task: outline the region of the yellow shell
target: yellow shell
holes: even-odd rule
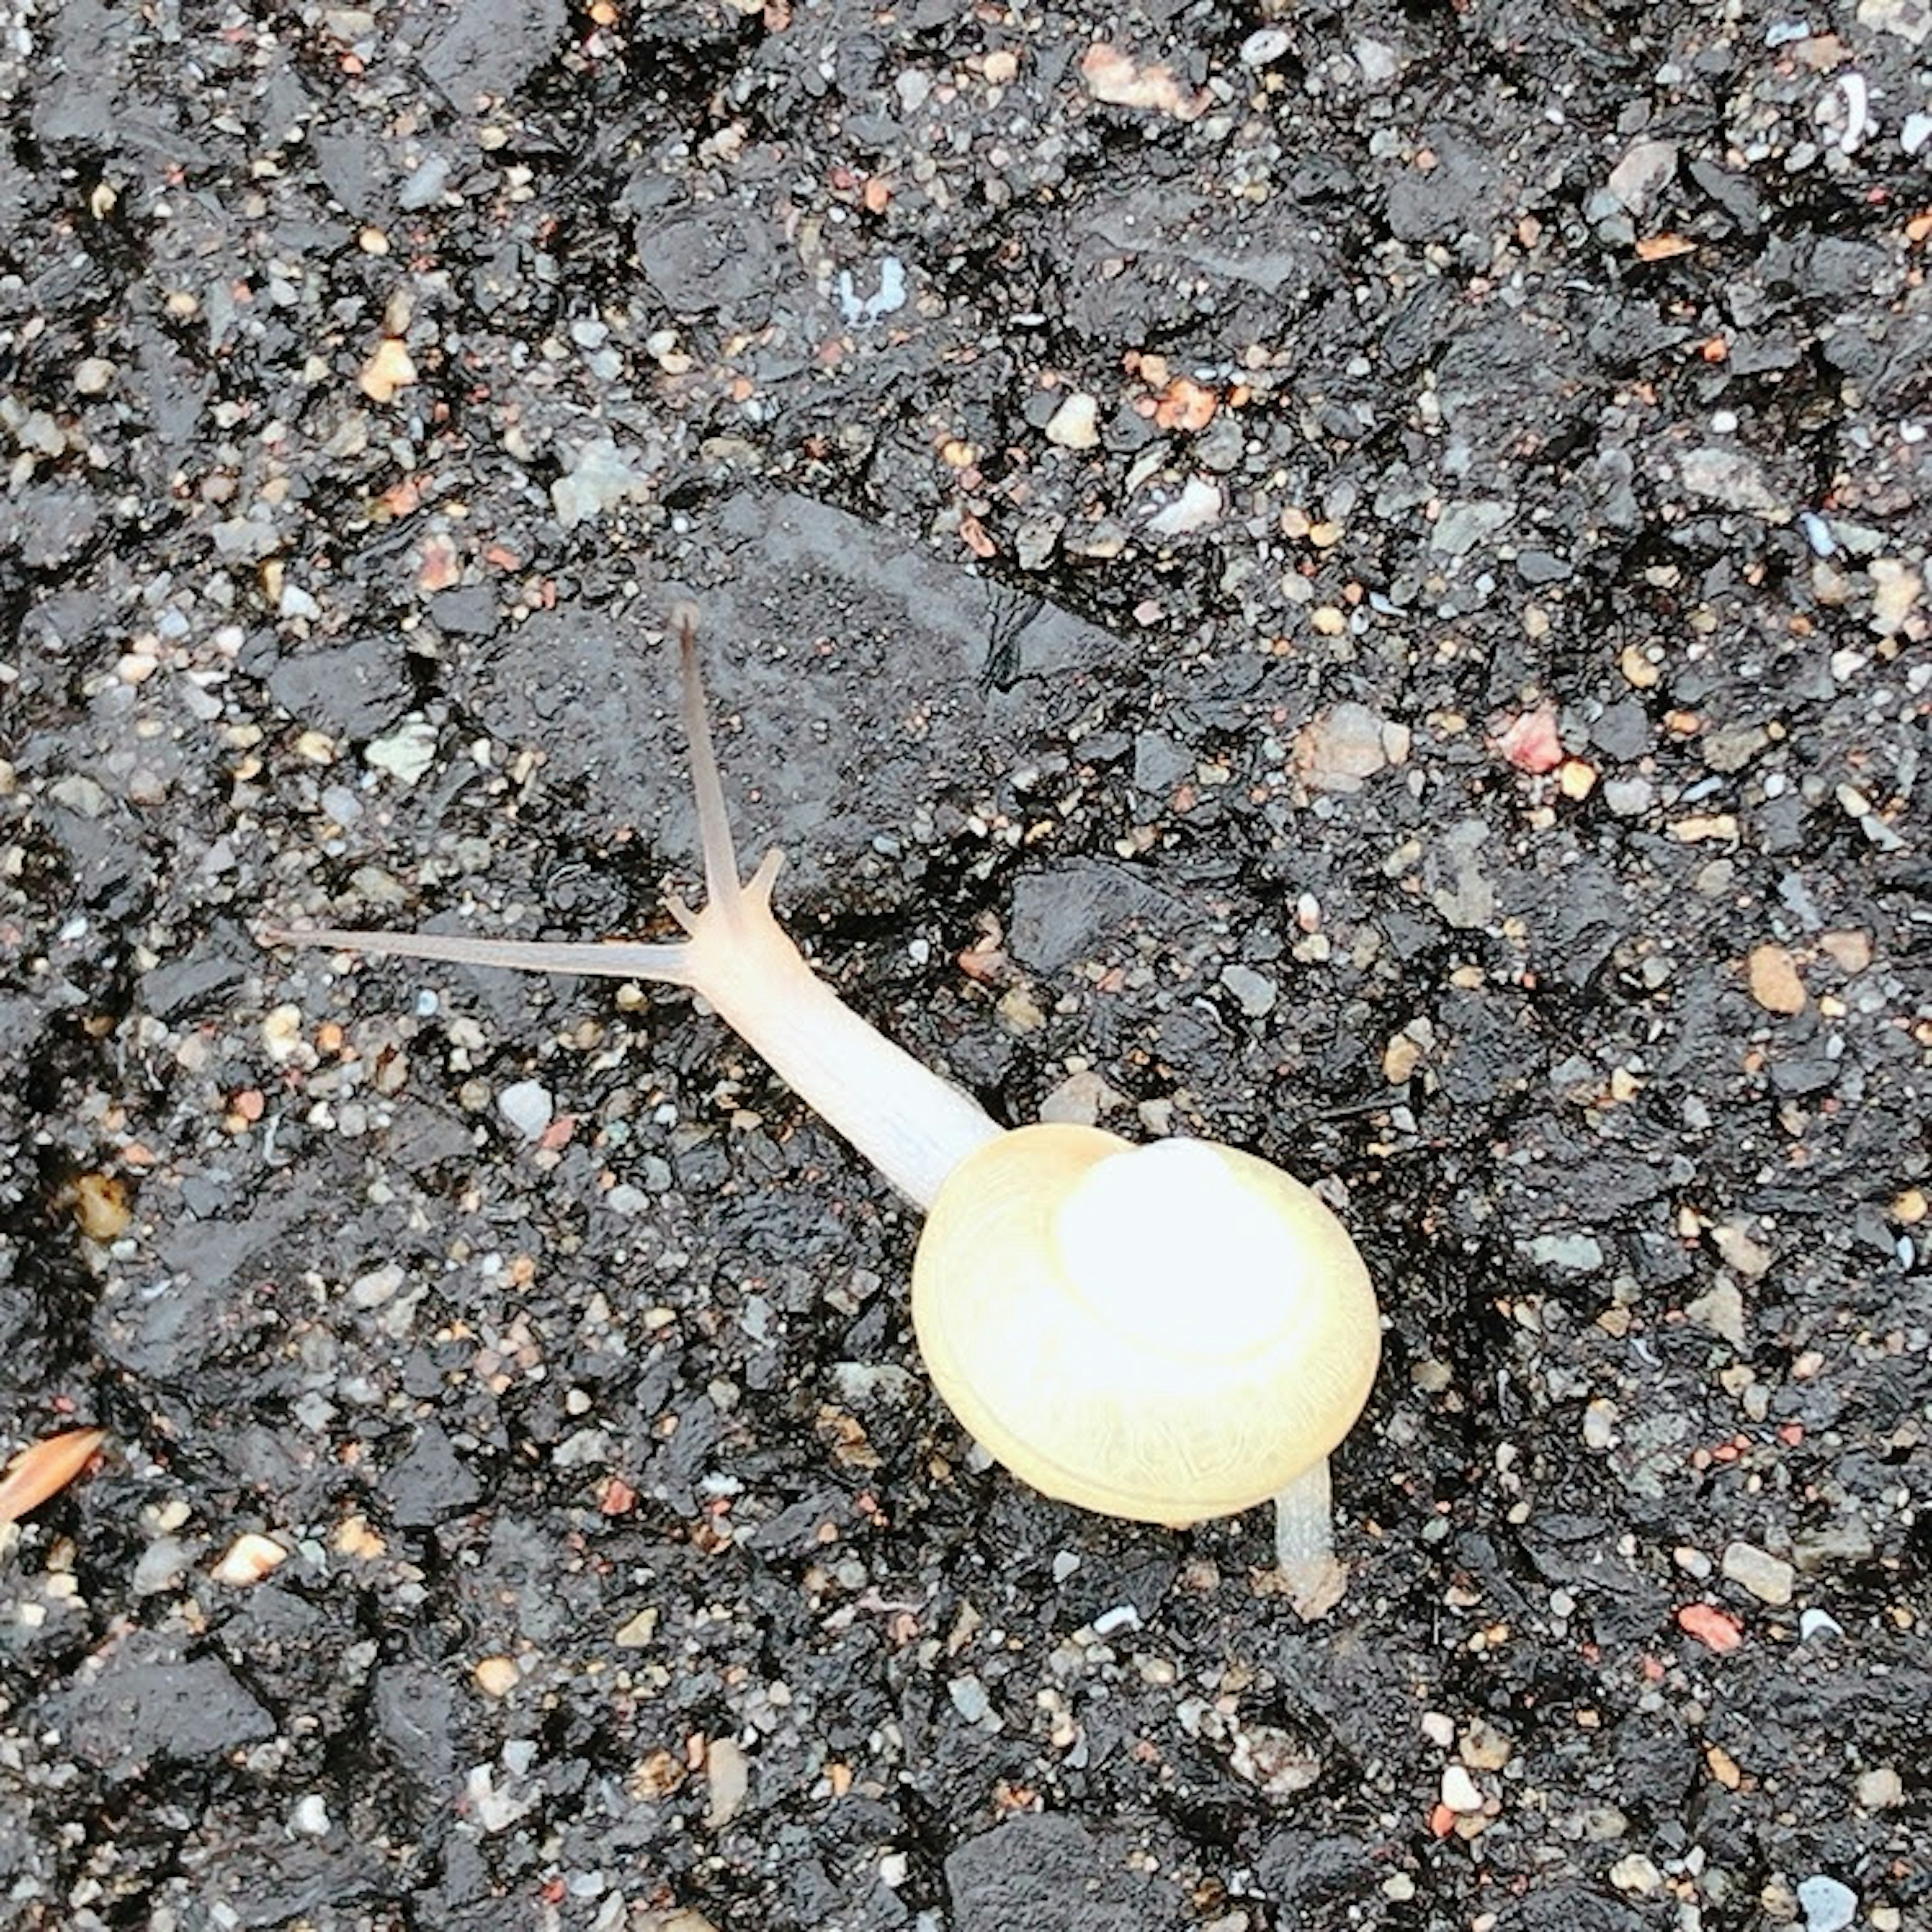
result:
[[[1175,1526],[1244,1510],[1276,1495],[1340,1442],[1365,1402],[1379,1355],[1377,1309],[1366,1270],[1342,1224],[1307,1189],[1261,1159],[1208,1142],[1171,1139],[1137,1147],[1096,1128],[1042,1124],[1007,1132],[969,1155],[946,1179],[932,1209],[915,1262],[912,1306],[920,1345],[934,1382],[957,1418],[1000,1462],[1046,1495],[1100,1512]]]

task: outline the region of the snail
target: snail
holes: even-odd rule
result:
[[[1328,1459],[1365,1403],[1379,1359],[1378,1315],[1367,1270],[1342,1225],[1309,1189],[1264,1160],[1226,1146],[1179,1138],[1137,1146],[1097,1127],[1048,1123],[1004,1130],[972,1099],[878,1032],[836,996],[779,926],[771,908],[778,850],[740,880],[710,728],[695,644],[695,611],[675,611],[706,897],[701,911],[669,895],[666,906],[686,936],[677,943],[534,943],[317,927],[268,926],[262,939],[518,970],[619,976],[692,988],[810,1105],[928,1215],[913,1268],[916,1337],[934,1383],[958,1421],[1006,1469],[1050,1497],[1117,1516],[1179,1526],[1274,1502],[1280,1582],[1305,1616],[1320,1615],[1340,1599],[1346,1575],[1334,1556]]]

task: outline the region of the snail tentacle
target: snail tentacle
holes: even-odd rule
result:
[[[716,910],[727,922],[736,925],[746,891],[740,880],[734,841],[716,758],[697,650],[695,608],[686,602],[675,607],[671,616],[678,633],[682,688],[682,718],[686,736],[699,824],[700,848],[705,876],[707,910]],[[758,876],[763,877],[772,857],[769,854]],[[770,879],[766,880],[764,898],[769,903]]]
[[[942,1183],[964,1157],[1004,1131],[969,1096],[879,1034],[819,977],[776,920],[771,897],[783,855],[774,848],[741,883],[712,738],[695,640],[695,614],[688,604],[674,611],[683,676],[682,718],[688,741],[706,888],[706,904],[694,911],[681,896],[667,895],[666,908],[687,937],[674,944],[534,942],[321,927],[264,926],[264,941],[319,944],[377,953],[525,970],[600,974],[678,985],[695,990],[797,1094],[915,1202],[929,1206]]]
[[[256,929],[265,944],[301,944],[506,969],[635,978],[684,986],[696,986],[689,946],[622,941],[546,942],[483,939],[464,936],[266,923]]]

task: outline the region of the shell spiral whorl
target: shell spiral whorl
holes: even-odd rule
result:
[[[1117,1515],[1176,1525],[1240,1511],[1275,1496],[1339,1442],[1366,1400],[1378,1355],[1378,1316],[1366,1270],[1340,1223],[1306,1187],[1265,1161],[1213,1143],[1172,1140],[1137,1147],[1096,1128],[1042,1124],[1003,1135],[963,1161],[934,1201],[914,1266],[913,1310],[921,1348],[935,1383],[955,1414],[998,1460],[1048,1496]]]

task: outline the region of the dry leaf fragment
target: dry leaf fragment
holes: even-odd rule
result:
[[[0,1525],[16,1520],[61,1490],[82,1472],[105,1438],[105,1430],[92,1428],[66,1432],[34,1444],[17,1456],[0,1484]]]

